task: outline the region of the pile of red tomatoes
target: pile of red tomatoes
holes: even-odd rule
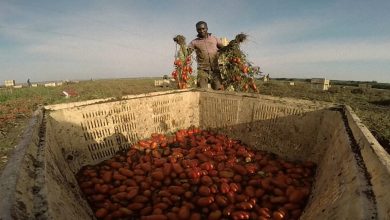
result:
[[[225,219],[298,219],[302,212],[308,199],[314,178],[316,164],[310,161],[300,162],[287,161],[274,154],[253,150],[238,140],[231,139],[225,135],[195,128],[177,131],[174,135],[153,134],[150,139],[140,141],[129,149],[97,165],[83,167],[77,175],[77,180],[82,191],[98,219],[138,219],[149,220],[172,219],[208,219],[212,220]]]

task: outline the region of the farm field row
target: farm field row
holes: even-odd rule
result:
[[[120,97],[126,95],[137,94],[161,91],[172,89],[168,87],[154,87],[154,78],[145,78],[143,79],[119,79],[105,80],[85,81],[75,84],[68,84],[56,87],[43,87],[12,89],[0,89],[0,172],[8,160],[9,153],[20,140],[23,132],[33,111],[40,105],[54,104],[87,100],[111,97]],[[296,82],[294,86],[282,81],[271,81],[269,82],[259,82],[258,87],[261,94],[283,97],[289,97],[310,100],[334,102],[350,105],[364,123],[370,130],[385,149],[390,153],[390,110],[390,90],[372,89],[365,89],[353,87],[332,86],[329,91],[324,91],[312,90],[309,83],[301,82]],[[66,98],[62,91],[71,91],[79,94],[76,97]]]

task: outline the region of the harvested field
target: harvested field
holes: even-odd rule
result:
[[[9,153],[19,141],[22,133],[33,111],[40,105],[54,104],[110,97],[120,97],[126,95],[169,90],[173,88],[154,87],[154,82],[155,78],[148,78],[146,79],[122,79],[87,81],[81,81],[80,83],[64,85],[56,87],[38,87],[15,89],[0,89],[0,171],[3,168],[7,161]],[[257,83],[261,94],[270,95],[281,97],[291,97],[309,100],[334,102],[350,105],[363,122],[370,130],[385,149],[390,153],[390,119],[389,110],[390,90],[376,89],[365,89],[354,87],[343,87],[335,85],[328,91],[318,91],[310,89],[310,84],[303,82],[296,82],[294,86],[290,86],[286,82],[276,81],[272,81],[264,83]],[[66,98],[61,91],[70,90],[74,91],[79,95],[76,97]]]

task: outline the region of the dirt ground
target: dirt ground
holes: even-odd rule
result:
[[[21,139],[24,130],[28,122],[33,111],[40,105],[53,104],[80,101],[92,99],[112,97],[119,97],[126,95],[169,90],[174,88],[168,87],[155,87],[153,78],[145,79],[127,79],[84,81],[51,88],[40,87],[34,88],[8,89],[0,89],[0,174],[5,166],[12,150]],[[279,81],[272,81],[268,82],[258,82],[258,86],[261,94],[283,97],[290,97],[311,100],[326,101],[346,104],[351,106],[364,123],[370,130],[385,149],[390,153],[390,90],[372,89],[363,89],[355,87],[350,87],[334,86],[328,91],[318,91],[310,88],[310,84],[302,82],[296,82],[294,86],[290,86],[287,82]],[[78,96],[67,98],[63,95],[63,91],[73,91]]]
[[[17,144],[20,140],[23,134],[23,132],[28,123],[28,118],[24,118],[26,119],[20,119],[9,125],[0,132],[0,139],[2,140],[0,144],[0,173],[3,168],[8,160],[9,153]]]

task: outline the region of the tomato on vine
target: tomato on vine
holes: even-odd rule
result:
[[[254,80],[256,76],[261,73],[259,67],[255,67],[248,60],[245,53],[240,49],[240,43],[246,40],[247,36],[246,34],[238,34],[228,45],[220,49],[218,59],[218,63],[223,81],[222,82],[225,88],[228,88],[235,91],[244,91],[246,92],[250,90],[254,92],[259,92],[255,84]]]

